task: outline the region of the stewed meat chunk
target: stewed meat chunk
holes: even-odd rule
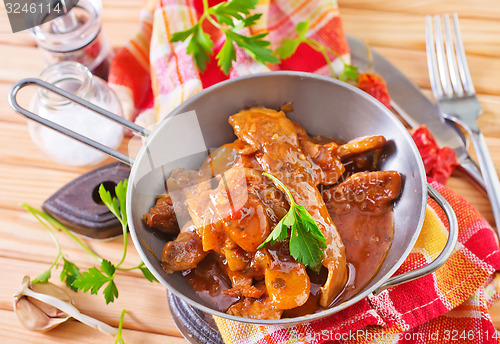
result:
[[[203,251],[201,238],[197,232],[195,227],[192,222],[188,222],[183,228],[175,240],[169,241],[164,247],[161,258],[162,268],[169,273],[195,268],[200,261],[209,253],[204,251]]]
[[[162,194],[158,196],[155,206],[150,209],[150,212],[144,215],[144,221],[147,225],[160,231],[169,234],[175,234],[179,233],[179,226],[177,220],[173,203],[171,198],[169,194]]]
[[[377,171],[375,172],[364,172],[354,174],[343,182],[329,189],[324,190],[323,195],[326,204],[330,207],[335,209],[337,213],[355,207],[362,211],[377,213],[392,207],[392,202],[399,196],[401,189],[401,176],[398,172],[392,171]]]

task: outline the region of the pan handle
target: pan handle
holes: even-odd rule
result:
[[[412,271],[395,276],[389,279],[378,288],[374,293],[375,295],[388,288],[414,280],[427,275],[435,271],[445,263],[453,252],[458,239],[458,222],[454,211],[450,205],[442,195],[429,184],[427,184],[427,190],[428,194],[444,211],[449,223],[449,233],[447,242],[443,250],[436,259],[429,264],[425,266]]]
[[[44,88],[103,116],[128,128],[146,138],[150,135],[150,131],[133,123],[106,110],[74,95],[60,88],[37,78],[28,78],[16,82],[12,87],[9,93],[9,104],[15,111],[30,119],[59,132],[80,142],[88,145],[103,152],[120,161],[129,165],[133,165],[134,159],[114,149],[108,147],[87,137],[73,131],[38,115],[33,113],[19,105],[17,101],[17,93],[23,88],[30,85],[35,85]]]

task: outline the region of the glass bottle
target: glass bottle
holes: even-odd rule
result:
[[[77,4],[68,13],[34,28],[31,31],[42,53],[45,60],[48,65],[63,61],[76,61],[86,66],[95,75],[96,75],[107,81],[112,56],[110,47],[103,35],[101,28],[101,23],[99,15],[101,5],[99,0],[79,0]]]
[[[72,102],[44,88],[38,88],[31,102],[30,110],[45,118],[114,149],[118,148],[123,138],[124,130],[120,125],[86,108]],[[122,115],[121,105],[117,97],[104,80],[92,75],[87,67],[72,61],[65,61],[50,66],[42,72],[40,79],[72,93],[77,96],[120,116]],[[30,121],[28,125],[30,134],[33,140],[46,154],[51,159],[62,164],[77,166],[94,165],[104,160],[107,155],[90,147],[40,124]]]

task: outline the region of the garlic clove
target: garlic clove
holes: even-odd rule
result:
[[[14,310],[19,320],[23,326],[31,330],[45,332],[72,318],[56,307],[26,295],[27,291],[31,290],[36,293],[53,296],[72,306],[73,302],[67,291],[51,283],[47,283],[31,284],[29,276],[24,276],[21,288],[14,294]]]
[[[65,302],[70,304],[74,304],[73,300],[65,290],[51,283],[36,283],[30,285],[30,289],[38,293],[49,295],[53,296]],[[50,317],[64,317],[68,315],[57,308],[51,305],[28,296],[28,300]]]
[[[49,283],[42,283],[30,284],[30,276],[24,276],[21,288],[15,293],[13,302],[15,311],[21,323],[31,330],[46,331],[57,326],[71,317],[87,325],[111,336],[116,336],[118,331],[114,328],[98,320],[81,313],[73,304],[71,297],[61,288]]]
[[[71,317],[68,316],[58,317],[52,317],[48,315],[43,311],[35,305],[26,297],[22,297],[14,303],[14,311],[20,322],[24,327],[30,330],[43,332],[48,331],[53,328],[66,321]]]

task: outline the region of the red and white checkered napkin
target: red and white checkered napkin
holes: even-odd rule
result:
[[[192,57],[186,53],[187,42],[170,43],[172,33],[190,28],[195,24],[203,9],[202,0],[150,0],[147,6],[141,13],[141,25],[139,33],[124,47],[120,49],[112,62],[109,83],[121,99],[126,117],[144,126],[151,127],[182,102],[203,89],[226,79],[259,72],[271,71],[269,67],[254,61],[240,48],[236,49],[237,58],[229,75],[223,75],[213,57],[203,74],[199,71]],[[251,34],[269,32],[268,38],[271,42],[271,48],[276,48],[286,38],[294,35],[296,23],[309,19],[310,27],[308,37],[316,40],[340,54],[349,62],[348,46],[343,33],[336,0],[295,1],[283,0],[260,0],[255,11],[263,14],[260,20],[250,28]],[[304,71],[330,75],[330,71],[322,54],[315,51],[305,45],[301,45],[295,55],[272,68],[278,69]],[[205,29],[210,33],[214,42],[214,56],[219,52],[225,40],[218,30],[209,24]],[[328,54],[336,71],[341,71],[343,66],[336,56]],[[222,1],[218,0],[208,2],[212,5]]]
[[[216,322],[226,343],[326,343],[330,342],[361,343],[497,343],[497,333],[486,310],[499,297],[500,281],[496,272],[500,267],[500,256],[496,236],[489,225],[472,206],[453,192],[440,184],[434,183],[434,187],[449,201],[458,216],[459,226],[459,241],[455,251],[447,263],[433,274],[387,290],[365,299],[345,310],[316,322],[293,326],[254,326],[217,318]],[[202,0],[151,0],[141,15],[141,27],[139,33],[117,53],[112,65],[109,81],[121,99],[128,118],[144,126],[153,126],[176,106],[204,88],[231,77],[269,70],[269,67],[252,61],[243,50],[237,49],[237,59],[229,76],[224,76],[213,59],[202,74],[186,51],[186,43],[169,43],[172,33],[189,28],[194,24],[202,9]],[[342,28],[336,0],[260,0],[256,10],[264,14],[259,22],[249,30],[254,34],[268,31],[273,49],[285,38],[293,35],[295,25],[308,18],[310,24],[309,36],[338,52],[348,61],[348,48]],[[397,273],[401,273],[420,267],[435,258],[444,246],[447,236],[446,217],[433,202],[429,201],[424,225],[417,244]],[[273,68],[305,71],[328,75],[329,69],[322,55],[305,46],[300,46],[296,54]],[[215,54],[221,47],[224,39],[214,28],[208,27],[215,44]],[[337,68],[343,65],[334,56],[330,56]],[[211,6],[220,1],[210,1]]]
[[[498,336],[488,313],[488,308],[500,295],[499,283],[500,279],[496,272],[500,267],[500,254],[496,237],[490,226],[473,207],[457,194],[434,181],[432,185],[449,201],[457,214],[459,226],[459,234],[458,243],[454,252],[448,261],[434,273],[411,282],[388,289],[375,296],[371,296],[338,313],[315,322],[293,326],[258,326],[239,323],[219,318],[215,318],[225,341],[229,343],[245,344],[250,343],[270,343],[274,344],[295,343],[443,343],[498,343]],[[434,202],[429,200],[424,224],[416,245],[396,274],[407,272],[422,266],[435,259],[445,245],[448,233],[446,216]]]

